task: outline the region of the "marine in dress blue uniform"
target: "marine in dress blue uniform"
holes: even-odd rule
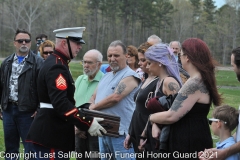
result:
[[[77,43],[77,45],[86,44],[82,38],[82,33],[85,27],[77,27],[73,28],[66,28],[53,31],[56,33],[56,38],[65,39],[69,54],[63,53],[62,49],[56,45],[56,49],[54,51],[45,61],[39,73],[37,86],[40,103],[40,107],[31,127],[29,133],[27,137],[27,141],[34,143],[37,157],[37,159],[44,155],[39,155],[39,151],[48,153],[52,153],[56,152],[54,159],[61,158],[56,155],[63,151],[72,151],[76,148],[74,147],[75,141],[74,125],[81,130],[87,131],[92,135],[101,136],[100,130],[106,133],[102,126],[97,123],[104,119],[90,117],[86,116],[80,111],[75,107],[74,93],[75,89],[74,82],[70,73],[68,64],[72,58],[74,58],[71,47],[71,43]],[[49,159],[52,157],[48,157],[45,159]],[[67,157],[67,159],[71,157]]]

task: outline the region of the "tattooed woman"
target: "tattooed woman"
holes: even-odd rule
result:
[[[146,58],[148,63],[147,67],[152,74],[152,75],[160,77],[159,78],[155,90],[152,94],[152,97],[149,93],[149,98],[157,96],[159,97],[167,95],[172,95],[176,94],[179,90],[181,86],[181,79],[179,75],[178,65],[174,57],[174,53],[172,51],[167,45],[163,44],[157,44],[155,45],[150,47],[145,53]],[[146,151],[149,153],[152,151],[157,154],[159,147],[158,149],[159,143],[159,136],[160,132],[158,126],[155,124],[148,123],[147,128],[143,131],[142,135],[142,139],[147,138],[146,145],[144,146]],[[147,101],[143,104],[147,107],[152,105],[153,104]],[[153,157],[149,156],[149,160]],[[142,144],[140,141],[140,145]],[[155,101],[150,101],[153,102]],[[150,150],[149,148],[150,145]]]
[[[170,159],[179,158],[181,157],[191,159],[197,159],[197,152],[202,151],[206,148],[212,148],[212,140],[207,118],[207,116],[212,102],[216,106],[220,105],[222,100],[220,95],[218,93],[216,85],[216,81],[214,73],[214,61],[210,55],[210,51],[206,43],[199,39],[195,38],[191,38],[184,41],[182,45],[181,57],[181,61],[184,69],[190,74],[190,78],[186,82],[180,90],[171,107],[168,111],[152,114],[149,118],[151,122],[162,124],[172,124],[169,137],[169,145]]]

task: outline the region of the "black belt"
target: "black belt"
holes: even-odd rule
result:
[[[9,103],[14,104],[12,105],[18,106],[18,101],[14,101],[10,100]]]

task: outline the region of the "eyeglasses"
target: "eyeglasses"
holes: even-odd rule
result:
[[[131,53],[129,54],[127,54],[127,56],[134,57],[135,55]]]
[[[44,54],[48,55],[46,54],[51,54],[55,52],[53,51],[47,51],[42,53]]]
[[[214,118],[209,118],[208,121],[210,126],[212,123],[213,122],[217,122],[222,121],[222,120]],[[227,125],[227,122],[223,121],[225,125],[226,123]]]
[[[24,43],[22,42],[25,41],[25,43],[30,43],[31,41],[31,39],[19,39],[14,41],[18,42],[20,44]]]
[[[83,65],[87,65],[85,64],[92,65],[99,62],[100,61],[94,62],[90,61],[86,61],[82,60],[81,63]]]

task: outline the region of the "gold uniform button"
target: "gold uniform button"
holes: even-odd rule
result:
[[[91,121],[88,122],[91,123]]]
[[[85,119],[85,117],[82,118]]]
[[[59,58],[58,58],[59,60],[61,59]]]
[[[76,115],[79,117],[79,114]]]

